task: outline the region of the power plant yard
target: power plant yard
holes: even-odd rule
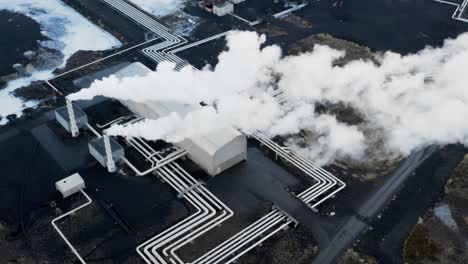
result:
[[[363,1],[359,3],[336,1],[170,0],[165,3],[149,0],[52,0],[43,7],[35,0],[20,0],[19,5],[0,4],[0,32],[13,35],[11,44],[5,39],[5,63],[0,68],[0,263],[31,263],[224,264],[431,263],[468,263],[467,148],[468,129],[464,124],[466,92],[459,87],[468,81],[464,72],[468,56],[467,15],[468,0]],[[13,41],[24,41],[15,50]]]

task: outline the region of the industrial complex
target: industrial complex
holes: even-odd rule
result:
[[[400,190],[411,192],[420,187],[411,179],[436,170],[431,167],[415,173],[417,168],[438,151],[438,147],[432,146],[411,152],[407,157],[399,156],[369,165],[346,160],[324,167],[308,156],[286,146],[287,136],[273,136],[263,129],[246,131],[235,124],[226,124],[208,132],[192,135],[173,142],[159,138],[150,140],[142,136],[125,136],[113,134],[112,129],[133,127],[146,121],[163,119],[175,114],[182,118],[207,106],[217,111],[222,108],[214,103],[185,104],[177,101],[154,99],[142,101],[109,98],[98,95],[86,101],[70,96],[109,76],[119,81],[128,78],[146,76],[154,72],[162,62],[171,62],[177,75],[188,69],[197,73],[205,66],[209,67],[218,62],[216,56],[225,50],[226,36],[237,30],[253,31],[273,37],[271,43],[286,46],[285,54],[302,53],[317,44],[331,45],[350,52],[339,58],[339,66],[350,56],[361,63],[376,60],[374,51],[347,41],[338,41],[328,35],[314,35],[307,30],[316,27],[300,15],[314,3],[307,1],[204,0],[188,2],[184,9],[171,15],[157,16],[133,0],[62,0],[69,6],[122,41],[123,46],[117,49],[73,55],[65,66],[54,71],[53,77],[33,84],[44,96],[36,107],[21,118],[8,117],[9,123],[0,129],[0,150],[5,166],[0,186],[0,215],[0,234],[9,233],[0,243],[0,254],[7,255],[6,263],[95,263],[200,264],[305,263],[324,264],[333,263],[350,248],[357,245],[362,234],[368,236],[362,247],[367,249],[376,246],[368,242],[376,240],[394,250],[395,245],[388,246],[379,232],[372,233],[374,225],[389,228],[398,235],[404,232],[381,220],[382,210],[387,207],[398,215],[405,205],[391,209],[390,202],[395,201]],[[323,111],[341,117],[353,127],[365,118],[347,108],[341,109],[331,103],[330,109],[317,103],[317,112]],[[289,109],[298,104],[278,85],[271,85],[266,93],[279,108]],[[468,1],[459,4],[436,0],[450,7],[457,6],[452,20],[467,22],[463,17]],[[347,33],[338,27],[348,18],[340,13],[344,1],[334,1],[331,12],[337,19],[338,31]],[[358,262],[339,262],[378,264],[360,256]],[[190,32],[180,28],[193,26],[198,23],[202,25]],[[411,219],[417,221],[418,214],[411,212]],[[380,149],[380,140],[370,141]],[[10,253],[24,256],[23,258],[10,257]],[[389,217],[395,223],[403,218]],[[307,137],[306,132],[300,131],[298,135]],[[26,89],[25,94],[37,94]]]
[[[309,214],[314,214],[318,206],[345,188],[345,183],[303,156],[279,145],[259,131],[247,134],[233,127],[226,127],[201,135],[187,138],[173,145],[163,142],[152,142],[136,137],[112,137],[106,134],[106,129],[114,125],[126,126],[146,119],[157,119],[174,112],[182,116],[194,110],[194,106],[165,101],[156,101],[141,103],[129,101],[120,101],[121,107],[127,109],[127,114],[103,120],[98,124],[77,104],[67,99],[65,106],[55,111],[56,122],[74,138],[87,137],[89,154],[110,173],[123,173],[128,177],[155,177],[172,188],[177,194],[177,198],[187,204],[193,212],[187,217],[174,223],[136,247],[136,252],[145,263],[232,263],[251,251],[279,232],[283,232],[298,225],[304,216],[296,216],[298,209],[290,210],[290,201],[284,204],[269,200],[271,209],[262,216],[237,231],[205,252],[201,251],[190,259],[183,258],[180,251],[185,248],[189,248],[200,239],[209,239],[211,233],[223,232],[223,223],[240,213],[235,209],[231,208],[206,185],[214,177],[222,177],[228,182],[230,177],[238,177],[232,170],[250,161],[248,137],[275,155],[275,159],[291,165],[302,175],[305,186],[299,193],[289,193],[291,200],[302,203]],[[143,54],[157,63],[167,60],[176,63],[176,71],[188,66],[187,62],[176,55],[176,53],[225,36],[229,31],[224,32],[193,43],[176,34],[150,16],[124,0],[103,0],[111,7],[152,33],[159,39],[156,44],[142,49]],[[83,195],[87,202],[69,211],[78,214],[86,208],[92,201],[86,193],[86,182],[78,172],[57,182],[55,186],[65,199],[75,193]],[[245,1],[202,1],[198,5],[205,10],[219,16],[234,14],[234,5]],[[143,76],[152,70],[140,62],[134,62],[113,73],[116,77]],[[71,251],[83,263],[87,263],[73,242],[60,228],[59,220],[70,213],[66,213],[53,220],[52,224]],[[185,160],[190,161],[210,178],[199,178],[193,175],[184,168]],[[298,4],[273,16],[278,17],[301,8],[304,4]],[[288,104],[287,98],[278,90],[274,92],[280,103]]]
[[[56,121],[73,137],[80,137],[80,130],[85,130],[93,136],[89,144],[89,153],[104,167],[111,173],[118,173],[123,170],[122,165],[131,168],[130,177],[153,176],[170,185],[177,193],[177,197],[184,200],[198,210],[196,213],[146,241],[137,247],[138,254],[148,263],[220,263],[232,263],[276,233],[299,224],[298,220],[272,201],[272,210],[262,217],[201,256],[192,262],[182,260],[176,250],[190,245],[193,241],[214,229],[222,229],[222,223],[233,217],[235,211],[231,209],[205,187],[203,182],[190,175],[177,161],[188,158],[210,177],[216,177],[249,159],[247,137],[251,138],[274,153],[276,157],[290,164],[303,174],[311,184],[295,197],[306,205],[311,214],[319,205],[335,195],[346,186],[343,182],[301,155],[277,144],[259,131],[246,135],[232,127],[227,127],[199,136],[187,138],[175,145],[164,143],[155,144],[142,138],[112,138],[106,134],[106,129],[117,124],[125,126],[149,118],[154,119],[163,117],[173,112],[183,115],[193,110],[193,106],[172,102],[160,101],[145,103],[124,101],[120,103],[130,111],[130,115],[120,116],[101,125],[90,125],[86,113],[68,99],[66,106],[56,110]],[[86,194],[84,181],[77,173],[55,184],[65,199],[74,192]],[[139,62],[135,62],[116,72],[115,75],[122,78],[126,76],[143,75],[151,70]],[[139,163],[146,167],[141,168],[124,155],[131,148],[139,153]],[[84,263],[79,253],[62,232],[55,226],[73,253]],[[279,91],[275,93],[282,102],[288,99]]]

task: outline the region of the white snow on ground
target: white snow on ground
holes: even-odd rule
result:
[[[132,2],[143,9],[152,14],[156,16],[165,16],[175,12],[179,10],[184,7],[186,0],[129,0]]]
[[[120,41],[110,34],[92,23],[76,11],[59,0],[0,0],[0,10],[7,10],[24,14],[40,23],[43,35],[47,36],[51,40],[41,42],[41,45],[47,47],[59,50],[64,54],[64,62],[60,67],[64,66],[67,59],[74,53],[79,50],[105,50],[122,46]],[[10,94],[15,89],[37,80],[43,80],[51,77],[53,69],[34,73],[29,77],[23,78],[10,82],[6,88],[0,90],[0,116],[4,116],[15,113],[19,116],[21,115],[21,110],[29,106],[33,106],[37,102],[24,102]],[[4,124],[7,120],[3,119],[0,124]]]
[[[22,114],[21,110],[27,107],[31,107],[36,106],[38,102],[34,100],[24,101],[19,98],[12,95],[11,92],[20,87],[28,85],[34,81],[39,80],[45,80],[53,76],[52,70],[47,70],[45,71],[37,71],[29,77],[20,78],[13,81],[9,82],[6,88],[0,90],[0,115],[2,118],[0,121],[0,125],[3,125],[7,123],[7,119],[5,117],[11,114],[16,114],[19,118]]]
[[[445,225],[454,230],[457,230],[458,228],[457,224],[454,219],[452,215],[451,211],[448,205],[444,203],[434,208],[434,212],[435,214]]]

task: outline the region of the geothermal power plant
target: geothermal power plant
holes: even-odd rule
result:
[[[17,0],[0,2],[2,29],[13,30],[1,45],[18,53],[19,60],[0,69],[0,110],[0,137],[1,173],[0,184],[0,263],[199,264],[338,264],[421,263],[453,260],[467,264],[467,195],[466,167],[468,163],[466,112],[468,97],[463,84],[468,82],[465,65],[468,60],[468,0],[387,1],[217,0]]]
[[[271,238],[294,228],[302,222],[311,229],[315,229],[308,221],[316,213],[319,205],[334,197],[346,187],[345,183],[304,156],[275,142],[262,131],[244,132],[238,128],[227,125],[206,133],[197,134],[171,144],[162,140],[149,141],[142,137],[111,136],[107,132],[112,126],[127,127],[149,120],[161,119],[175,113],[182,117],[205,106],[184,104],[179,102],[159,100],[140,102],[129,100],[113,100],[113,109],[87,110],[86,101],[68,99],[64,106],[55,110],[55,122],[72,140],[87,145],[88,155],[94,159],[97,165],[115,177],[125,177],[126,181],[157,179],[158,185],[165,186],[186,209],[186,216],[178,220],[159,214],[158,219],[168,218],[169,222],[158,232],[150,231],[135,249],[140,261],[147,263],[210,263],[233,263],[262,245]],[[166,61],[173,62],[177,71],[185,67],[192,67],[188,62],[179,57],[177,53],[223,38],[231,32],[227,31],[191,43],[134,6],[123,0],[103,0],[106,4],[153,34],[149,41],[156,42],[141,49],[141,54],[155,63]],[[83,203],[60,215],[52,221],[53,227],[80,263],[86,263],[85,258],[75,244],[60,227],[59,223],[71,215],[83,214],[94,202],[87,193],[88,180],[94,182],[95,178],[84,177],[78,172],[56,182],[55,186],[65,200],[78,195],[82,196]],[[245,1],[203,1],[198,4],[202,9],[219,16],[231,15],[235,19],[251,27],[259,23],[260,19],[251,21],[234,13],[233,6]],[[124,205],[101,201],[106,211],[120,228],[128,233],[132,232],[132,220],[118,209]],[[112,73],[118,79],[147,75],[152,69],[140,62],[131,62]],[[307,3],[299,3],[275,14],[272,18],[280,18],[307,5]],[[280,104],[288,106],[288,97],[280,90],[275,90],[272,94]],[[291,169],[296,176],[278,167],[275,162]],[[148,193],[146,197],[150,200],[155,193]],[[152,210],[135,204],[143,211]],[[198,254],[186,254],[194,249]],[[101,189],[108,189],[104,181]],[[293,191],[288,188],[293,185],[297,186]]]
[[[194,110],[194,106],[186,105],[177,102],[155,101],[141,103],[125,100],[120,101],[121,105],[128,110],[128,114],[104,121],[103,124],[91,125],[87,113],[76,104],[67,99],[67,105],[55,111],[56,121],[74,139],[86,134],[88,141],[89,154],[104,168],[110,173],[121,173],[128,167],[127,177],[156,177],[176,191],[178,198],[197,208],[197,212],[144,242],[136,248],[137,253],[148,263],[169,263],[177,260],[181,263],[231,263],[279,232],[284,232],[300,222],[294,215],[282,209],[282,205],[272,202],[273,207],[269,212],[240,231],[211,249],[194,262],[183,262],[175,250],[192,244],[206,233],[223,229],[223,223],[233,217],[236,213],[206,187],[206,183],[186,171],[179,161],[189,160],[207,175],[206,181],[218,177],[239,177],[235,173],[223,174],[233,168],[249,162],[248,145],[248,137],[273,153],[275,158],[289,164],[306,177],[310,185],[300,193],[294,194],[296,201],[303,203],[310,212],[316,211],[318,206],[335,195],[346,186],[343,182],[305,157],[277,144],[259,130],[247,135],[233,127],[224,127],[205,134],[189,137],[179,142],[172,144],[165,142],[149,141],[139,137],[114,137],[106,134],[106,130],[115,125],[130,126],[145,119],[158,119],[175,112],[183,116]],[[72,211],[74,212],[92,202],[85,191],[86,182],[76,173],[56,183],[56,188],[65,198],[75,193],[82,193],[88,202]],[[151,70],[139,62],[135,62],[114,73],[119,78],[144,75]],[[78,259],[83,260],[79,253],[58,227],[53,225]],[[278,100],[287,100],[277,91]],[[127,157],[127,153],[134,154]]]

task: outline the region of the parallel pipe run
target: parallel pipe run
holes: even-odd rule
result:
[[[192,221],[186,221],[187,219],[183,221],[184,225],[179,224],[170,229],[172,231],[166,230],[162,236],[162,234],[155,237],[144,243],[137,248],[137,252],[142,256],[147,263],[166,263],[160,254],[153,254],[148,251],[151,250],[156,250],[153,245],[157,244],[156,247],[160,247],[185,233],[195,227],[198,226],[208,219],[214,216],[216,210],[213,210],[210,204],[206,203],[197,193],[197,190],[202,192],[202,193],[207,199],[206,193],[203,186],[200,186],[186,193],[184,197],[189,200],[202,205],[205,204],[204,208],[208,208],[211,213],[208,215],[202,215],[202,218],[200,217],[193,219],[193,215],[190,217]],[[167,168],[167,166],[157,171],[159,175],[180,193],[190,187],[190,184],[195,184],[197,183],[195,179],[187,179],[188,173],[184,176],[181,172],[182,168],[175,163],[167,165],[172,169]],[[150,155],[150,151],[145,150],[148,157]],[[148,245],[145,247],[143,252],[141,252],[141,248],[145,245]],[[208,199],[211,203],[216,205],[212,199]],[[184,178],[191,181],[189,182],[183,182]],[[178,172],[179,174],[179,178],[173,173]],[[149,246],[149,242],[153,242]],[[181,228],[174,228],[178,226]],[[157,157],[161,159],[161,156]]]
[[[272,150],[278,155],[287,161],[291,163],[301,170],[305,174],[320,183],[317,187],[318,187],[319,194],[324,192],[333,186],[330,185],[332,182],[326,174],[318,173],[312,168],[311,168],[310,164],[304,164],[303,162],[299,162],[292,157],[291,152],[286,150],[259,132],[255,132],[251,135],[260,142]]]
[[[204,39],[197,41],[181,47],[174,49],[173,48],[175,47],[171,47],[172,50],[168,51],[168,53],[173,54],[177,53],[184,50],[194,47],[195,47],[208,42],[225,36],[232,32],[232,30],[228,30],[228,31],[223,32]]]
[[[170,255],[175,257],[179,263],[185,263],[177,255],[175,252],[177,250],[206,233],[215,227],[221,224],[225,221],[233,216],[234,212],[203,186],[201,188],[202,192],[206,194],[207,200],[214,201],[218,211],[221,211],[221,215],[213,219],[209,222],[182,238],[173,243],[167,247],[163,251],[164,256],[168,256],[168,252],[170,249]],[[190,175],[177,164],[174,164],[180,172],[186,176],[192,182],[196,181]]]
[[[188,43],[186,39],[178,35],[173,33],[167,28],[154,19],[135,7],[122,0],[102,0],[106,3],[138,24],[154,33],[164,40],[164,41],[149,47],[142,50],[143,54],[158,63],[165,61],[171,61],[177,63],[176,69],[179,70],[188,65],[186,62],[174,55],[167,57],[167,49]],[[162,53],[158,51],[163,50]]]
[[[324,180],[328,183],[317,188],[313,186],[297,196],[306,203],[310,203],[334,186],[338,186],[339,188],[317,202],[311,204],[311,208],[315,208],[329,198],[347,186],[340,180],[325,170],[318,166],[317,166],[312,162],[299,154],[286,150],[261,133],[257,131],[252,133],[252,136],[286,160],[297,167],[307,175],[319,181]]]
[[[87,206],[92,203],[92,200],[81,188],[80,192],[84,195],[87,200],[88,201],[84,204],[60,216],[52,220],[51,223],[54,228],[65,242],[69,248],[70,248],[74,255],[78,258],[81,263],[86,264],[84,260],[78,252],[71,243],[62,232],[57,225],[56,222],[73,213]]]
[[[199,264],[203,263],[210,264],[218,263],[234,253],[241,248],[256,239],[262,235],[277,224],[283,221],[287,221],[287,216],[281,212],[277,208],[271,212],[255,222],[243,230],[216,247],[202,256],[195,260],[192,264]],[[238,256],[242,254],[242,253],[235,255]]]
[[[202,225],[198,225],[197,229],[194,233],[190,233],[180,224],[189,222],[187,219],[177,225],[181,228],[177,230],[172,229],[164,231],[165,236],[159,235],[140,245],[137,249],[138,254],[148,263],[168,263],[164,260],[168,258],[171,263],[184,263],[176,253],[176,251],[189,242],[209,231],[212,227],[216,226],[221,222],[231,216],[232,210],[227,216],[225,211],[221,211],[221,215]],[[174,180],[185,180],[190,181],[184,186],[192,186],[198,182],[194,179],[176,163],[172,163],[157,171],[159,175],[179,192],[188,190],[175,187]],[[244,239],[235,241],[237,246],[228,251],[223,254],[222,259],[233,254],[237,250],[252,241],[258,238],[267,231],[277,224],[287,220],[287,216],[283,214],[277,219],[267,218],[269,224],[261,226],[263,228],[251,231],[254,232]],[[212,199],[211,203],[215,202],[222,203],[202,186],[196,187],[200,191],[206,190],[206,194],[210,195]],[[149,158],[154,151],[148,144],[148,149],[141,151]],[[175,238],[182,236],[182,233],[186,235],[170,245],[163,248],[162,247]],[[269,237],[286,226],[282,226],[265,237]],[[157,252],[161,247],[163,251],[163,256]],[[145,145],[142,139],[137,139],[141,141],[139,146]],[[200,220],[196,223],[191,223],[193,226],[204,221]],[[262,243],[257,241],[255,245]],[[206,217],[205,222],[210,218]],[[288,221],[286,225],[292,222]],[[190,191],[193,189],[187,189]],[[239,254],[235,256],[241,256]]]
[[[170,183],[176,181],[182,181],[178,184],[182,184],[185,188],[175,188],[179,193],[183,193],[184,197],[195,192],[198,192],[206,198],[199,200],[203,202],[205,199],[211,204],[216,207],[217,211],[222,213],[220,215],[208,222],[205,222],[214,216],[214,214],[209,215],[187,227],[181,230],[179,229],[177,233],[173,232],[169,240],[158,239],[160,240],[151,239],[152,243],[145,242],[144,253],[153,261],[157,259],[164,261],[162,257],[158,254],[157,250],[174,239],[181,236],[185,233],[186,235],[169,246],[163,249],[164,256],[174,263],[174,260],[170,257],[168,252],[170,248],[175,246],[179,243],[185,244],[200,236],[229,218],[233,215],[232,211],[189,174],[176,163],[172,163],[157,171],[158,175]],[[171,256],[173,256],[181,262],[180,258],[173,253],[176,249],[181,247],[180,244],[177,248],[171,251]],[[145,151],[149,158],[151,151],[155,151],[148,145],[149,151]],[[157,160],[162,158],[162,156],[152,157],[152,158]],[[137,248],[137,250],[141,256],[141,246]],[[197,226],[199,227],[194,231],[189,231]],[[196,186],[193,188],[189,188],[192,186]],[[161,262],[153,262],[157,264]]]
[[[166,263],[167,258],[172,264],[184,263],[176,253],[176,251],[191,241],[201,236],[233,215],[233,212],[202,185],[176,163],[168,159],[166,163],[160,163],[165,159],[143,140],[139,138],[126,140],[153,165],[151,170],[144,172],[138,171],[128,160],[124,160],[138,175],[147,174],[154,172],[165,181],[192,205],[196,208],[196,213],[192,215],[156,236],[138,246],[136,250],[146,263]],[[221,244],[198,259],[193,263],[205,263],[214,264],[222,261],[233,262],[250,250],[278,232],[293,222],[287,215],[275,208],[273,211]],[[102,0],[111,6],[145,28],[153,32],[165,41],[141,50],[143,54],[157,63],[168,61],[175,63],[175,71],[191,65],[174,54],[180,51],[193,47],[223,36],[227,32],[184,46],[187,40],[172,33],[158,22],[141,11],[122,0]],[[332,175],[311,165],[309,161],[280,147],[272,141],[258,134],[256,138],[276,152],[283,158],[291,162],[316,181],[314,185],[299,195],[307,203],[318,197],[334,186],[337,182]],[[282,91],[278,91],[278,99],[283,106],[287,107],[291,105]],[[340,188],[313,205],[313,208],[326,199],[343,188],[344,184]],[[178,158],[174,155],[174,160]]]

